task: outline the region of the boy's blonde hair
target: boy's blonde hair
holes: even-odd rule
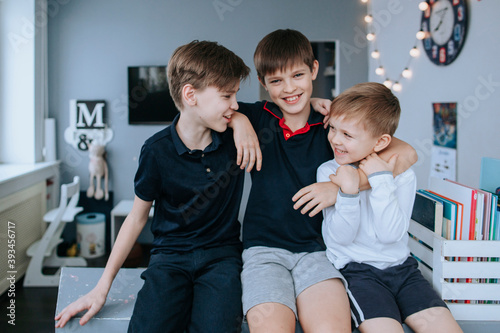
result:
[[[352,119],[358,119],[373,136],[376,137],[386,134],[393,136],[398,126],[401,111],[399,101],[385,85],[373,82],[368,82],[355,85],[341,93],[333,100],[330,111],[330,117],[343,117],[347,120]]]
[[[196,89],[201,90],[210,86],[216,87],[220,90],[231,89],[242,80],[248,77],[250,70],[245,64],[241,58],[223,46],[215,42],[195,40],[185,45],[178,47],[174,52],[167,66],[167,76],[170,93],[175,104],[178,109],[182,110],[183,106],[182,99],[182,89],[186,84],[190,84]]]
[[[298,31],[289,29],[285,30],[281,29],[270,33],[263,38],[258,44],[254,54],[254,62],[259,79],[264,82],[265,75],[273,74],[278,70],[283,71],[292,66],[298,64],[306,64],[312,71],[315,59],[311,45],[308,39],[303,34]]]

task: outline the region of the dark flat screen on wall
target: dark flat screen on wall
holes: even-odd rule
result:
[[[129,106],[129,124],[169,124],[178,113],[178,111],[169,93],[166,71],[166,66],[138,66],[136,67],[128,67],[128,84]]]

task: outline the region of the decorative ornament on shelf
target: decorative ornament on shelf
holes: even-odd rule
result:
[[[70,144],[76,149],[83,151],[87,151],[91,142],[96,142],[100,144],[105,145],[113,139],[113,132],[106,122],[106,102],[103,100],[74,100],[70,100],[70,126],[65,130],[64,135],[65,141]]]
[[[413,59],[420,55],[420,51],[417,46],[418,41],[428,37],[428,32],[419,29],[416,34],[415,44],[409,52],[410,57],[406,65],[397,78],[393,79],[387,77],[382,84],[396,92],[401,91],[403,87],[401,82],[405,79],[410,79],[412,76],[411,64]],[[381,58],[382,54],[377,46],[377,40],[376,35],[373,31],[373,15],[369,13],[365,16],[364,20],[367,24],[367,30],[368,32],[366,36],[367,40],[371,42],[373,51],[371,53],[371,57],[377,61],[378,65],[375,70],[375,73],[380,76],[384,76],[386,72],[381,62]],[[424,1],[417,6],[421,11],[425,11],[430,5]],[[364,3],[368,3],[368,0],[360,0]]]
[[[89,162],[90,184],[86,194],[89,199],[93,197],[97,200],[103,199],[107,202],[109,198],[108,185],[108,167],[107,163],[105,159],[105,146],[101,144],[95,143],[94,142],[89,144]],[[101,188],[101,180],[103,180],[103,188]],[[95,185],[93,184],[95,179]]]

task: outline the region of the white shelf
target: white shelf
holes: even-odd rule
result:
[[[133,200],[121,200],[111,211],[111,233],[110,237],[111,243],[112,248],[115,240],[119,230],[125,219],[132,209],[133,205]],[[150,231],[150,220],[148,222],[144,228],[138,240],[140,242],[144,242],[148,243],[152,241],[152,235]],[[149,218],[152,219],[154,211],[154,207],[152,207],[149,213]]]
[[[56,161],[54,162],[28,163],[26,164],[0,164],[0,198],[5,197],[18,191],[50,178],[53,178],[55,182],[54,187],[58,192],[54,194],[58,194],[59,182],[59,169],[60,161]]]
[[[408,232],[419,240],[410,238],[409,246],[412,254],[420,260],[419,265],[423,275],[447,303],[456,320],[469,321],[498,321],[500,317],[500,304],[480,304],[484,301],[500,301],[500,262],[487,260],[500,257],[500,241],[479,241],[447,240],[412,220]],[[498,283],[488,283],[489,279],[497,279]],[[460,282],[447,282],[452,280],[460,279]],[[450,259],[460,257],[461,260]],[[463,303],[467,300],[471,303]]]

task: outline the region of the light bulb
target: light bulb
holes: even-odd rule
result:
[[[373,17],[371,15],[367,15],[364,17],[364,21],[367,23],[371,23],[373,21]]]
[[[423,1],[424,2],[420,2],[418,6],[418,8],[422,11],[423,11],[427,10],[429,6],[427,2]]]
[[[402,87],[400,83],[397,80],[392,87],[394,91],[398,92],[401,91]]]
[[[405,68],[402,73],[402,76],[405,78],[410,78],[412,76],[412,72],[407,68]]]
[[[390,89],[392,86],[392,81],[391,83],[390,79],[387,78],[383,83],[386,87]]]
[[[366,36],[367,40],[371,41],[375,39],[375,34],[373,33],[368,33]]]
[[[415,46],[410,50],[410,55],[413,57],[417,57],[421,54],[420,53],[419,49]]]
[[[367,3],[369,1],[367,0],[361,0],[362,3]]]
[[[427,33],[422,30],[418,31],[416,34],[416,38],[419,40],[423,40],[425,37],[426,39]]]
[[[378,75],[383,75],[385,71],[383,67],[382,66],[378,66],[380,67],[376,68],[375,73]]]
[[[378,50],[374,50],[373,52],[372,50],[371,56],[372,58],[377,59],[380,57],[380,54]]]

